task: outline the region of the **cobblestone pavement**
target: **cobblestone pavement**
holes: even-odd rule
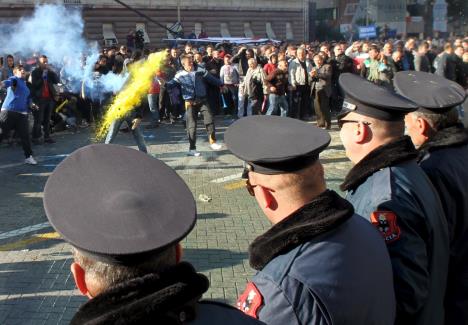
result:
[[[85,300],[75,289],[73,279],[70,274],[71,253],[68,245],[63,242],[47,222],[42,205],[43,188],[47,178],[59,162],[75,149],[90,143],[90,130],[86,129],[77,134],[65,132],[54,135],[57,143],[53,145],[34,146],[34,150],[39,162],[38,166],[23,165],[22,149],[18,145],[11,148],[4,145],[0,148],[0,324],[67,324],[77,309]],[[157,129],[144,132],[150,153],[173,167],[188,184],[197,200],[198,218],[196,227],[183,242],[185,260],[192,262],[198,270],[207,275],[211,282],[211,287],[204,297],[221,300],[232,304],[243,290],[246,282],[254,273],[248,263],[247,249],[250,242],[271,226],[256,205],[254,199],[247,194],[240,179],[242,163],[225,149],[214,153],[209,148],[202,124],[198,131],[198,148],[202,153],[202,157],[189,157],[185,155],[189,145],[182,125],[163,125]],[[325,168],[329,187],[336,190],[350,166],[339,140],[337,129],[331,131],[333,140],[329,148],[320,156]],[[130,135],[120,133],[115,142],[136,148]],[[229,121],[217,118],[217,131],[221,141]],[[200,194],[211,197],[211,202],[200,201]]]

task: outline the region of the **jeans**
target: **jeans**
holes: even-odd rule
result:
[[[106,145],[112,143],[116,137],[119,131],[120,127],[123,122],[126,122],[129,128],[132,129],[132,122],[134,118],[133,114],[128,116],[121,119],[114,120],[111,125],[106,137],[105,141]],[[136,128],[131,130],[133,136],[140,151],[147,153],[147,150],[144,138],[140,128],[140,125]]]
[[[159,104],[159,94],[148,94],[148,103],[151,115],[151,120],[152,124],[156,124],[158,123],[160,119]]]
[[[29,129],[28,114],[22,114],[18,112],[2,110],[0,113],[0,127],[1,131],[0,136],[0,142],[3,137],[8,137],[10,130],[15,130],[20,138],[25,157],[27,158],[32,155],[31,143],[29,136]]]
[[[204,120],[205,127],[207,131],[209,139],[209,143],[211,144],[216,142],[214,121],[213,120],[212,114],[207,104],[207,99],[201,99],[196,102],[185,101],[186,112],[185,114],[188,138],[189,138],[189,150],[196,150],[196,138],[197,120],[198,112],[202,113]]]
[[[282,117],[286,117],[288,112],[288,102],[285,95],[282,96],[274,94],[270,94],[269,97],[269,107],[267,112],[266,115],[278,115],[278,107],[281,111],[281,115]]]
[[[239,94],[238,96],[239,90],[238,92],[238,87],[234,85],[225,85],[227,91],[221,96],[224,96],[224,100],[226,101],[226,105],[228,105],[228,100],[227,102],[228,96],[231,96],[232,101],[234,105],[233,110],[230,111],[233,112],[238,112],[239,98]],[[232,114],[235,115],[235,114],[236,113]]]
[[[38,139],[42,136],[42,132],[41,128],[43,127],[44,137],[46,139],[50,137],[50,121],[53,109],[54,109],[55,105],[54,101],[51,99],[39,99],[38,103],[39,109],[33,111],[34,122],[33,126],[32,135],[33,139]]]

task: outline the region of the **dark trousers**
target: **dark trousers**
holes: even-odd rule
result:
[[[160,113],[160,117],[163,118],[169,118],[173,120],[180,114],[180,110],[178,106],[176,105],[172,105],[171,103],[169,94],[165,86],[166,85],[161,85],[160,92],[159,101]]]
[[[297,85],[296,90],[292,92],[292,107],[290,107],[290,117],[295,118],[303,119],[309,114],[310,98],[310,85]]]
[[[41,127],[43,128],[44,138],[46,139],[50,137],[50,123],[52,112],[55,106],[55,102],[51,99],[39,99],[38,104],[39,108],[33,111],[34,122],[33,126],[32,135],[33,139],[38,139],[42,136],[42,132]]]
[[[225,85],[225,91],[222,95],[224,99],[223,103],[227,105],[229,107],[225,108],[225,112],[228,113],[229,111],[230,115],[232,115],[236,116],[238,111],[239,98],[238,93],[238,87],[233,85]]]
[[[220,95],[220,90],[218,86],[208,85],[207,88],[207,97],[210,109],[214,115],[218,115],[221,114],[221,110],[220,99],[221,99]]]
[[[331,114],[330,110],[329,105],[330,98],[329,97],[324,90],[314,91],[314,107],[317,118],[317,126],[322,127],[331,128]]]
[[[205,126],[209,139],[210,144],[216,142],[215,132],[215,128],[212,113],[207,103],[206,98],[201,100],[193,101],[185,101],[186,115],[187,132],[190,146],[190,150],[196,150],[196,138],[197,120],[199,111],[203,116]]]
[[[20,138],[25,157],[27,158],[32,155],[31,143],[29,133],[28,115],[15,112],[2,110],[4,111],[0,111],[0,128],[2,132],[0,134],[0,141],[5,137],[7,137],[11,130],[17,131],[15,132]]]

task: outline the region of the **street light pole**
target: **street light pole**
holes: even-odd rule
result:
[[[366,26],[370,25],[369,24],[369,0],[366,0]]]
[[[180,12],[180,4],[181,0],[177,0],[177,20],[180,24],[181,21]]]

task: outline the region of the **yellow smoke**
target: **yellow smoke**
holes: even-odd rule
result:
[[[162,51],[150,55],[146,61],[139,61],[130,65],[129,74],[130,72],[129,79],[121,91],[117,94],[109,108],[107,109],[100,126],[97,130],[96,139],[101,141],[106,135],[113,121],[124,117],[128,114],[136,107],[141,104],[142,97],[146,96],[151,86],[152,81],[156,71],[160,71],[163,69],[168,52]]]

